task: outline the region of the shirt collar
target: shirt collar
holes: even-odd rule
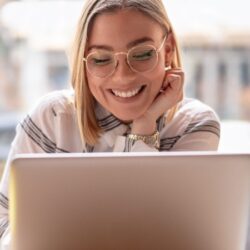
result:
[[[100,127],[104,132],[102,136],[102,137],[108,144],[111,148],[114,144],[117,136],[119,135],[121,136],[127,134],[130,129],[129,124],[127,124],[122,121],[116,117],[111,113],[105,109],[102,105],[97,102],[96,103],[95,108],[95,112],[98,124]]]
[[[116,117],[111,113],[105,109],[102,105],[97,102],[96,103],[95,108],[95,112],[98,124],[102,130],[105,132],[102,136],[103,140],[104,138],[111,148],[114,144],[117,136],[121,135],[119,136],[125,135],[130,132],[131,128],[131,124],[129,124],[125,123]],[[158,118],[157,123],[157,130],[160,132],[162,130],[165,125],[165,115],[167,114],[163,114],[162,116]]]

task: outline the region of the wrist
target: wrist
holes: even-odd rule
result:
[[[156,127],[157,127],[156,121],[149,120],[145,119],[136,119],[138,120],[134,120],[131,128],[131,132],[132,134],[145,135],[151,135],[156,131]]]
[[[128,137],[129,139],[135,142],[139,140],[143,141],[146,144],[157,149],[159,149],[160,145],[160,136],[158,131],[156,130],[153,134],[149,135],[143,135],[133,134],[129,134]]]

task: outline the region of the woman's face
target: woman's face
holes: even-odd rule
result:
[[[109,76],[102,78],[97,77],[87,71],[87,76],[89,88],[92,94],[95,98],[104,108],[123,121],[131,121],[143,115],[152,103],[161,88],[165,73],[166,41],[163,47],[158,54],[158,64],[150,72],[139,73],[132,71],[127,62],[126,55],[120,54],[117,56],[118,64],[114,72]],[[104,49],[113,52],[126,52],[134,46],[145,45],[152,45],[156,48],[159,48],[165,35],[161,26],[151,18],[135,10],[121,10],[113,13],[105,13],[96,17],[93,23],[89,38],[86,56],[90,53]]]

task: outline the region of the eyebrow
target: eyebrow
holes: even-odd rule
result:
[[[149,41],[151,42],[155,41],[152,38],[148,37],[144,37],[140,38],[128,43],[127,46],[128,49],[132,47],[136,46],[142,43],[149,42]],[[89,51],[93,49],[101,49],[113,51],[114,50],[111,46],[103,45],[93,45],[89,47],[88,50]]]

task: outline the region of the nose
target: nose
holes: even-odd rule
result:
[[[117,61],[116,68],[112,76],[112,80],[117,81],[117,83],[121,82],[122,83],[126,82],[130,82],[134,80],[136,76],[136,72],[133,71],[130,67],[127,61],[127,57],[124,55],[120,55],[116,57]]]

